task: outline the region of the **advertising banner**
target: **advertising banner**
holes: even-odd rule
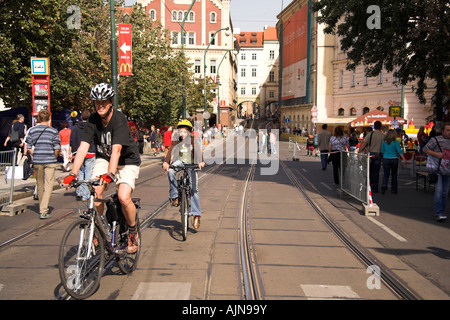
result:
[[[296,12],[284,23],[283,30],[283,76],[282,99],[284,100],[306,96],[307,62],[308,28],[307,29],[308,17],[308,7],[306,4]]]
[[[119,75],[122,76],[132,75],[132,28],[131,24],[119,24],[119,39],[118,43],[119,47],[119,62],[118,67],[119,71]]]

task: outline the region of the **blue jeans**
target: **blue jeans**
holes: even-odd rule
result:
[[[328,150],[320,150],[320,154],[322,169],[326,169],[328,164]]]
[[[93,168],[95,160],[95,157],[91,158],[86,158],[80,168],[78,175],[78,179],[81,180],[87,180],[91,178]],[[88,200],[90,196],[90,194],[88,186],[84,184],[82,184],[77,188],[76,193],[76,194],[82,198],[82,200]]]
[[[201,212],[199,191],[198,186],[198,175],[196,171],[190,170],[188,171],[191,185],[191,215],[197,215],[201,216],[202,212]],[[176,174],[176,170],[172,169],[168,169],[169,189],[169,195],[171,199],[178,197],[178,192]],[[180,160],[177,160],[172,163],[173,166],[179,167],[183,167],[184,163]]]
[[[445,210],[446,205],[450,186],[450,176],[446,176],[438,173],[438,180],[435,187],[434,201],[435,211],[435,215],[443,215]]]
[[[382,188],[387,188],[388,181],[389,179],[390,173],[392,173],[391,182],[391,191],[393,192],[397,192],[397,188],[398,182],[397,184],[398,163],[398,158],[386,159],[387,158],[383,159],[383,166],[384,172],[382,184]]]
[[[372,153],[371,151],[370,168],[370,183],[372,192],[378,192],[379,178],[379,173],[381,165],[381,153]]]

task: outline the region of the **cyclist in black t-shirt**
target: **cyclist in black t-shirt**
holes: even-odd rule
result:
[[[102,82],[92,88],[90,96],[94,103],[97,112],[92,114],[86,123],[80,145],[76,155],[71,173],[62,182],[67,185],[75,179],[92,141],[96,147],[96,158],[92,174],[93,177],[100,177],[103,183],[101,186],[96,187],[97,197],[101,199],[107,184],[114,180],[118,186],[118,196],[124,215],[129,227],[128,253],[135,253],[138,249],[139,241],[136,226],[136,208],[131,199],[131,194],[135,187],[135,181],[139,175],[139,167],[141,162],[138,147],[131,135],[126,117],[119,111],[113,109],[112,102],[115,93],[111,85]],[[99,214],[103,214],[105,204],[99,202],[95,203]]]

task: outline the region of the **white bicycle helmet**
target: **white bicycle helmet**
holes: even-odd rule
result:
[[[101,83],[96,85],[91,89],[90,96],[91,100],[107,100],[113,98],[115,94],[115,92],[113,88],[110,84],[106,83]]]

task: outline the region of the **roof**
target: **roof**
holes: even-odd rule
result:
[[[390,117],[388,113],[378,110],[373,110],[351,121],[350,123],[352,127],[359,127],[372,126],[374,122],[378,120],[379,121],[384,125],[392,125],[392,121],[394,120],[394,117]],[[405,119],[400,117],[395,117],[399,124],[405,124],[406,120]]]
[[[267,27],[264,32],[264,41],[274,40],[277,41],[278,39],[277,35],[277,31],[276,27]]]
[[[238,40],[240,48],[241,47],[263,47],[263,44],[264,32],[241,32],[240,34],[236,34],[235,36]]]

